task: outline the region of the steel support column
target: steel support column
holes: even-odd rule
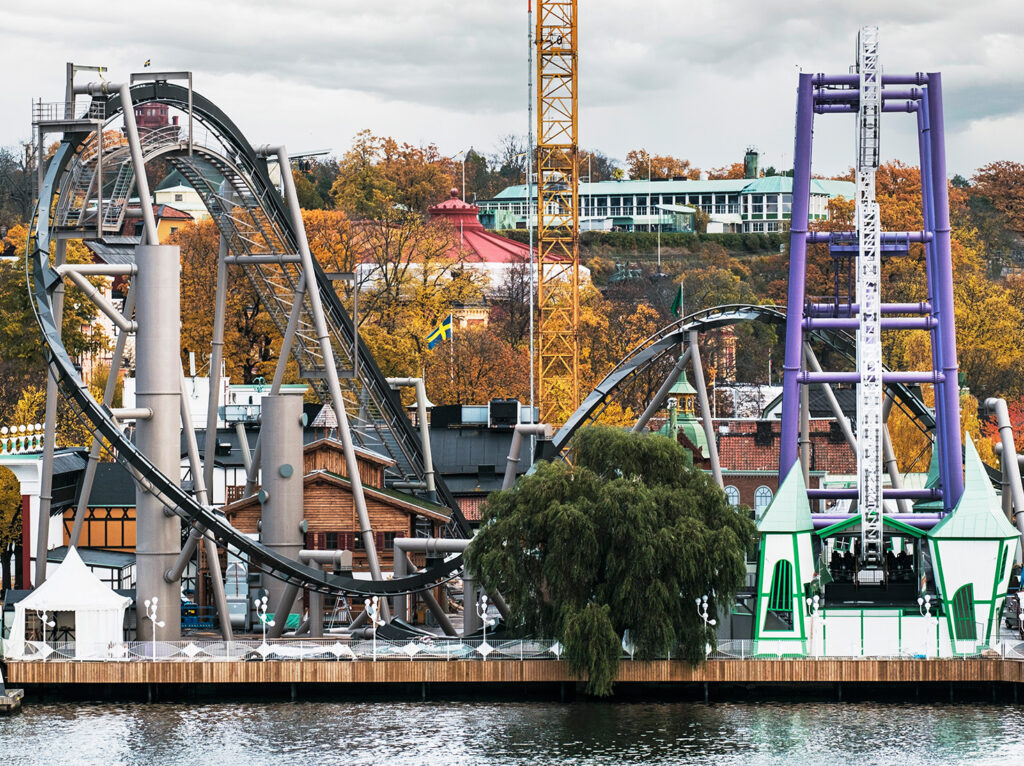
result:
[[[138,447],[166,477],[180,476],[180,332],[179,281],[180,254],[177,246],[141,245],[136,248],[136,262],[140,270],[136,276],[138,332],[136,346],[136,369],[137,405],[152,410],[152,417],[136,423]],[[165,515],[163,502],[138,484],[136,491],[137,523],[137,605],[139,609],[138,634],[140,641],[153,639],[154,624],[143,617],[142,602],[159,596],[158,619],[164,622],[164,627],[155,627],[157,640],[174,640],[180,638],[180,596],[178,583],[167,583],[163,575],[174,563],[180,550],[181,524],[179,517]]]
[[[780,482],[786,477],[798,457],[799,393],[803,338],[802,324],[805,295],[806,260],[813,123],[813,74],[800,74],[798,87],[794,157],[793,195],[791,214],[790,263],[787,302],[787,317],[783,384],[783,394],[779,473]]]

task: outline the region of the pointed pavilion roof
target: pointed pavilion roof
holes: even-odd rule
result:
[[[933,443],[932,448],[931,457],[926,479],[925,488],[935,488],[939,486],[940,481],[938,451],[937,445]],[[943,502],[940,498],[930,500],[921,500],[913,504],[913,508],[915,512],[940,512],[944,510]]]
[[[1002,511],[1000,503],[972,439],[968,434],[965,447],[965,484],[963,494],[955,509],[930,531],[929,537],[944,539],[1004,539],[1016,537],[1019,533],[1008,521]]]
[[[694,395],[698,392],[689,382],[684,368],[680,373],[676,382],[667,393],[672,396],[689,395]]]
[[[796,461],[783,482],[774,498],[757,521],[758,532],[795,533],[813,530],[813,522],[805,484],[800,463]]]

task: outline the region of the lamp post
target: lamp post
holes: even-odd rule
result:
[[[36,610],[42,625],[42,638],[43,644],[47,644],[47,638],[46,631],[47,627],[55,627],[55,621],[48,619],[51,617],[45,609],[40,611]]]
[[[159,597],[155,596],[151,599],[146,599],[144,603],[147,618],[151,621],[151,634],[152,658],[155,662],[156,656],[156,629],[164,627],[166,623],[157,619]]]
[[[267,619],[268,596],[264,595],[256,601],[256,609],[258,618],[262,626],[262,645],[267,646],[266,635],[267,626],[274,627],[275,623],[274,619]]]
[[[379,616],[379,596],[373,596],[372,599],[364,599],[364,605],[371,627],[373,654],[373,660],[375,663],[377,654],[376,645],[377,628],[385,623]]]
[[[812,629],[811,646],[813,654],[817,655],[819,653],[814,650],[814,641],[819,613],[823,606],[820,595],[816,595],[805,599],[807,605],[810,611]],[[822,653],[824,653],[824,638],[822,634]],[[824,626],[824,617],[821,621],[822,628]]]
[[[476,606],[477,614],[481,621],[483,629],[483,642],[481,646],[486,646],[486,631],[488,627],[495,624],[495,620],[489,618],[487,613],[488,611],[488,598],[486,594],[482,594],[480,598],[479,602]],[[484,653],[483,658],[486,662],[486,653]]]
[[[928,635],[930,626],[936,622],[936,618],[932,617],[931,612],[931,596],[926,594],[917,599],[920,613],[925,619],[926,628],[924,646],[924,655],[927,656],[928,652]]]
[[[704,621],[704,632],[706,645],[705,648],[706,658],[711,654],[711,645],[707,640],[706,636],[710,627],[716,626],[717,620],[709,617],[709,612],[708,595],[703,595],[702,597],[695,599],[698,616]]]

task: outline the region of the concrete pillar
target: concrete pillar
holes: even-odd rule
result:
[[[163,475],[176,481],[180,474],[180,369],[179,247],[141,244],[135,250],[138,273],[136,277],[138,330],[136,342],[137,406],[151,410],[152,418],[137,421],[137,445]],[[180,584],[165,582],[164,573],[173,566],[180,551],[181,523],[179,517],[166,515],[161,501],[137,485],[137,586],[138,638],[144,641],[153,639],[153,623],[145,617],[144,601],[157,596],[159,600],[157,619],[166,624],[155,628],[157,640],[180,640]]]
[[[281,555],[297,561],[305,539],[299,525],[304,519],[303,502],[302,396],[298,394],[267,395],[262,399],[261,414],[261,442],[263,446],[261,502],[262,523],[261,539],[264,544]],[[264,578],[270,606],[275,614],[275,619],[283,624],[292,605],[282,603],[285,587],[283,582],[268,576]]]

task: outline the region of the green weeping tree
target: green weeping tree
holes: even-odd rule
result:
[[[706,642],[715,640],[696,613],[695,599],[707,594],[713,611],[728,609],[745,575],[745,552],[754,542],[756,529],[745,513],[738,513],[707,474],[693,468],[689,453],[671,438],[595,426],[580,430],[571,442],[572,462],[541,463],[533,474],[520,479],[513,489],[492,494],[484,507],[480,530],[467,551],[467,564],[485,586],[500,591],[511,606],[510,628],[522,634],[557,637],[573,675],[587,679],[588,694],[610,695],[617,673],[625,630],[638,659],[655,659],[674,649],[693,665],[704,661]]]

